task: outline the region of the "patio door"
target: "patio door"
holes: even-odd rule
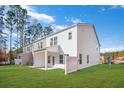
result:
[[[52,64],[55,65],[55,57],[53,55],[52,60]]]

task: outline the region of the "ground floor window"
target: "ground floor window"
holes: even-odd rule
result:
[[[19,59],[21,59],[21,56],[19,56]]]
[[[82,54],[79,54],[79,64],[82,64]]]
[[[87,55],[87,64],[89,64],[89,55]]]
[[[59,55],[59,58],[60,64],[63,64],[63,55]]]
[[[52,60],[53,66],[55,63],[55,57],[53,55]]]
[[[50,56],[48,56],[48,63],[50,63]]]

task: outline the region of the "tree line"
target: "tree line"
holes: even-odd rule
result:
[[[124,50],[121,51],[109,52],[102,53],[99,55],[104,56],[105,62],[106,63],[108,63],[108,57],[111,57],[111,60],[114,60],[118,58],[119,57],[124,57]]]
[[[20,5],[12,5],[6,6],[2,5],[1,7],[0,5],[0,46],[5,48],[6,49],[7,49],[7,45],[6,43],[9,37],[9,41],[10,43],[9,45],[10,59],[11,62],[11,59],[13,48],[16,50],[17,54],[23,52],[23,47],[27,44],[29,44],[33,42],[39,38],[41,38],[52,33],[53,31],[52,27],[50,26],[44,26],[40,23],[37,22],[37,20],[35,20],[30,16],[27,14],[27,10],[22,8]],[[12,36],[13,38],[13,33],[16,33],[16,39],[17,40],[13,41]],[[9,34],[4,32],[5,30],[3,29],[7,29],[9,32]],[[14,45],[14,47],[11,46]],[[32,21],[33,19],[33,23]]]

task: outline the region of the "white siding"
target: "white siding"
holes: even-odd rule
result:
[[[77,40],[78,44],[78,48],[77,51],[78,57],[81,52],[82,56],[82,65],[79,65],[79,68],[83,68],[89,66],[97,64],[99,64],[100,61],[99,56],[100,58],[99,44],[97,40],[97,38],[92,25],[82,25],[84,26],[80,25],[82,26],[78,26],[78,42]],[[89,64],[87,64],[87,55],[89,55]]]
[[[38,41],[34,43],[33,43],[32,47],[33,51],[38,50],[38,43],[42,42],[43,46],[42,48],[45,48],[46,46],[46,39],[43,39]]]
[[[53,66],[53,61],[52,57],[54,56],[55,60],[55,64],[60,64],[58,63],[59,61],[59,57],[57,53],[48,52],[48,56],[50,56],[50,63],[48,63],[48,66],[51,67]]]
[[[68,56],[66,57],[65,58],[66,62],[65,63],[65,74],[71,73],[72,72],[77,71],[78,67],[77,57],[74,57]]]
[[[45,65],[45,55],[44,51],[38,51],[40,52],[35,52],[34,55],[34,61],[35,59],[33,66],[38,67],[44,67]]]
[[[100,48],[99,43],[96,36],[93,26],[94,25],[86,24],[79,24],[76,26],[74,26],[66,29],[60,32],[58,32],[50,36],[46,37],[45,38],[40,40],[36,42],[29,46],[32,46],[32,52],[35,62],[34,61],[34,66],[39,67],[44,67],[45,63],[44,65],[45,57],[45,53],[43,51],[35,52],[33,51],[38,50],[38,43],[43,42],[43,48],[46,48],[48,51],[48,56],[55,56],[55,65],[59,65],[59,54],[69,54],[69,56],[72,56],[76,58],[76,59],[79,59],[79,54],[82,54],[82,64],[79,64],[78,60],[77,61],[75,59],[75,61],[78,65],[77,69],[79,69],[94,65],[99,64],[100,60]],[[53,44],[54,47],[51,47],[50,44],[50,39],[52,38],[54,39],[54,37],[57,37],[57,46]],[[69,36],[68,36],[71,31],[72,35],[72,39],[69,40]],[[87,62],[87,54],[89,57],[89,65]],[[71,66],[75,67],[74,66],[73,64],[69,65],[71,63],[67,64],[71,67]],[[48,64],[48,66],[52,67],[52,63],[50,64]],[[57,54],[56,50],[59,52]],[[58,47],[59,45],[60,47],[59,49]],[[23,52],[26,52],[26,50],[24,49],[25,51]],[[52,41],[54,42],[54,40]],[[57,49],[58,48],[58,51]]]
[[[32,51],[32,44],[28,45],[27,46],[23,48],[23,53],[28,53]]]
[[[59,33],[49,37],[46,39],[47,43],[46,41],[46,46],[49,47],[50,45],[50,38],[52,38],[56,36],[57,36],[57,45],[61,45],[60,46],[62,49],[64,53],[65,54],[69,54],[69,56],[77,56],[77,27],[75,27],[70,29],[69,29],[65,31]],[[71,32],[72,32],[72,38],[70,41],[68,38],[68,33]]]

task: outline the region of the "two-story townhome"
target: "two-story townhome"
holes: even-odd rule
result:
[[[26,56],[23,56],[27,63],[31,58],[32,60],[32,65],[35,67],[39,67],[47,69],[50,68],[61,68],[65,69],[65,66],[68,67],[68,65],[75,67],[79,69],[94,65],[99,64],[100,60],[100,45],[95,29],[94,25],[85,23],[79,23],[72,26],[66,28],[62,30],[51,34],[36,41],[31,44],[25,46],[23,50],[23,54]],[[29,55],[31,56],[28,56]]]

